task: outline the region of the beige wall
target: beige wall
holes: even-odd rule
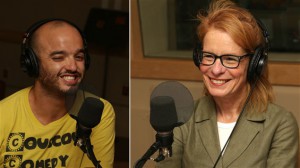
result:
[[[136,79],[132,78],[131,81],[131,162],[132,166],[146,151],[155,141],[155,135],[156,133],[151,126],[149,121],[150,111],[150,96],[153,90],[159,83],[163,82],[163,80],[140,79]],[[293,113],[297,120],[300,126],[300,87],[288,86],[273,86],[273,88],[277,98],[276,103],[284,107]],[[202,90],[203,85],[201,82],[179,81],[183,84],[189,89],[192,94],[194,99],[196,99],[203,95]],[[145,168],[150,167],[154,167],[154,161],[147,161]],[[153,156],[156,157],[156,155]]]

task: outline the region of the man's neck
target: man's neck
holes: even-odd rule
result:
[[[68,113],[69,108],[71,107],[75,99],[75,96],[73,95],[68,96],[60,94],[54,94],[50,92],[48,92],[44,89],[40,87],[36,86],[33,86],[29,93],[29,102],[31,109],[33,113],[37,119],[41,124],[46,125],[57,120],[61,118]]]

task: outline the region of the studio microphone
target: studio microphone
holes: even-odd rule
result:
[[[173,132],[173,129],[177,126],[181,125],[178,121],[174,99],[172,97],[168,96],[157,96],[153,98],[152,98],[150,102],[150,123],[154,130],[157,132],[156,137],[156,142],[158,142],[162,145],[159,149],[159,156],[154,160],[156,161],[160,161],[165,159],[165,157],[171,157],[172,155]]]
[[[90,137],[92,130],[92,128],[99,124],[100,122],[104,106],[103,102],[96,98],[90,97],[86,97],[80,109],[77,117],[75,118],[77,122],[76,127],[76,132],[75,136],[74,145],[79,146],[82,150],[85,154],[86,153],[89,158],[93,163],[96,168],[100,168],[101,167],[99,162],[96,158],[93,151],[93,145],[91,144]]]
[[[158,85],[153,91],[151,95],[150,102],[150,123],[154,130],[157,132],[156,137],[156,142],[152,144],[150,148],[146,152],[136,163],[133,168],[142,168],[146,161],[150,159],[157,162],[164,160],[167,157],[172,157],[173,129],[187,122],[191,116],[193,112],[194,106],[194,102],[191,94],[185,86],[180,83],[176,81],[167,81]],[[159,149],[159,155],[154,159],[150,157]]]

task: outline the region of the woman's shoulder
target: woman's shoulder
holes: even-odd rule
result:
[[[294,125],[296,127],[298,127],[297,121],[295,117],[292,112],[289,111],[285,108],[277,104],[271,103],[269,103],[266,113],[266,119],[273,123],[275,123],[277,121],[281,123],[281,124]]]
[[[191,115],[189,115],[189,117],[185,125],[185,126],[189,126],[194,124],[196,122],[200,122],[204,120],[210,119],[214,114],[215,113],[211,112],[215,110],[214,102],[212,98],[208,96],[203,96],[198,99],[194,100],[194,110],[193,110]]]
[[[210,96],[204,96],[199,98],[195,100],[194,101],[195,109],[199,108],[197,107],[209,106],[213,104],[214,104],[213,98]]]
[[[289,111],[285,108],[277,104],[271,103],[270,104],[269,102],[268,107],[266,112],[268,116],[281,116],[279,117],[288,116],[293,117],[293,116],[292,112]]]

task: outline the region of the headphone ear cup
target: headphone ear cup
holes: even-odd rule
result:
[[[255,51],[255,52],[250,61],[249,64],[248,70],[247,79],[250,84],[254,83],[255,79],[260,77],[264,69],[267,56],[266,56],[264,52],[264,48],[262,47],[258,47]]]
[[[36,56],[34,52],[31,48],[26,48],[21,58],[21,64],[23,71],[27,73],[30,77],[37,77],[39,73],[39,64]]]
[[[196,67],[199,68],[199,67],[201,63],[202,58],[199,57],[202,57],[201,50],[198,49],[200,48],[195,48],[193,51],[193,60]]]

